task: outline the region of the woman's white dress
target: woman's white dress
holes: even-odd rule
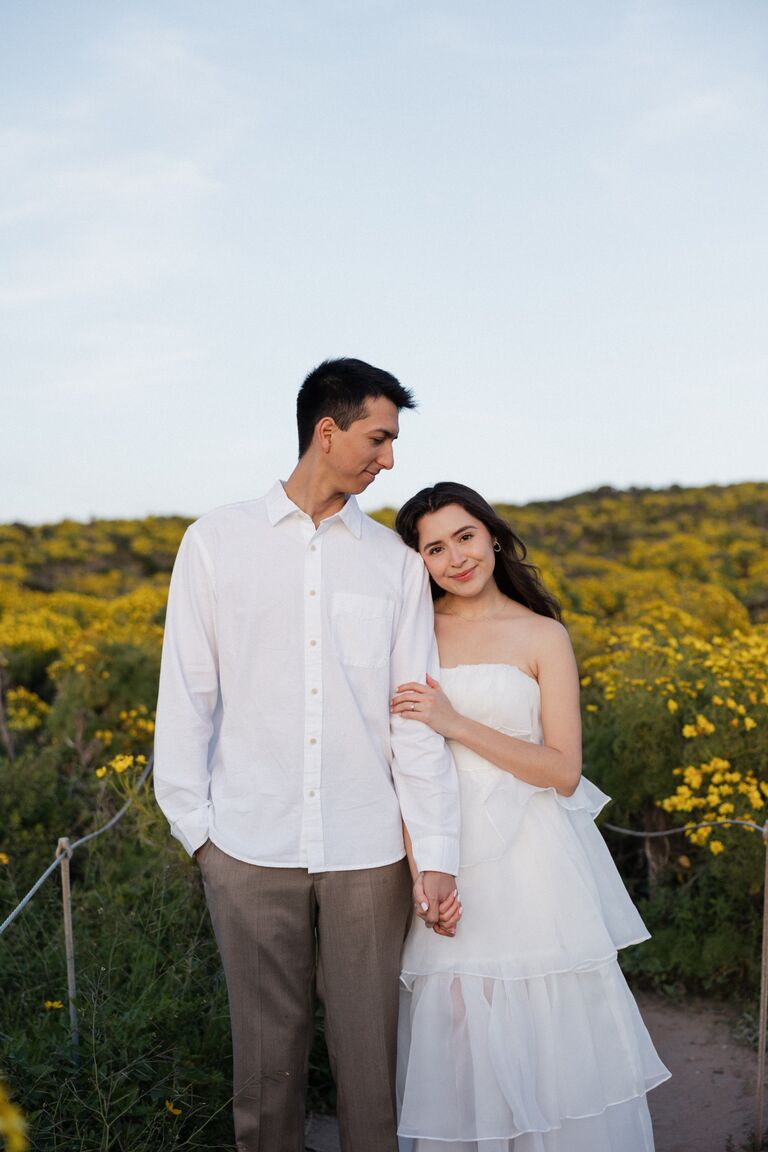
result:
[[[400,1152],[653,1152],[653,1137],[645,1093],[670,1075],[658,1057],[618,965],[617,949],[649,938],[593,819],[609,799],[584,777],[571,797],[524,783],[459,744],[451,744],[460,780],[462,818],[460,892],[464,914],[454,938],[439,937],[415,919],[404,948],[398,1066]],[[513,665],[481,664],[442,669],[441,685],[457,711],[510,735],[540,744],[542,740],[539,684]]]

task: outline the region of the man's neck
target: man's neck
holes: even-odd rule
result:
[[[319,474],[319,469],[308,459],[302,457],[284,485],[284,489],[290,500],[311,517],[316,527],[323,520],[339,512],[346,502],[347,494],[336,491],[331,483]]]

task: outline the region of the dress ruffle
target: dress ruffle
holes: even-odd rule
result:
[[[509,773],[503,772],[479,758],[477,766],[472,765],[466,753],[460,757],[460,772],[467,775],[464,784],[473,790],[473,808],[482,810],[475,813],[487,822],[485,828],[476,829],[473,836],[465,838],[469,859],[462,858],[462,867],[467,868],[486,860],[498,859],[505,851],[516,834],[529,803],[542,794],[552,797],[559,807],[568,812],[584,812],[593,820],[610,801],[609,797],[583,776],[571,796],[560,795],[554,788],[538,788],[518,779]],[[507,733],[526,739],[522,734]]]
[[[631,1152],[654,1152],[652,1126],[645,1095],[607,1109],[598,1116],[576,1119],[564,1118],[559,1127],[544,1133],[526,1132],[512,1139],[506,1138],[466,1142],[437,1140],[399,1136],[399,1152]]]
[[[509,790],[524,797],[523,811],[503,855],[474,860],[459,872],[459,889],[464,911],[457,935],[450,940],[422,930],[411,931],[404,947],[401,978],[407,986],[412,976],[447,971],[506,979],[523,979],[595,968],[616,957],[617,950],[648,938],[648,931],[628,895],[600,833],[595,827],[590,807],[568,807],[552,789],[532,789],[523,784],[523,790]],[[462,845],[488,844],[487,817],[479,772],[467,776],[459,772],[462,795]]]
[[[444,973],[412,978],[402,998],[399,1045],[411,1055],[400,1071],[400,1135],[413,1139],[429,1132],[424,1148],[435,1152],[434,1141],[452,1142],[453,1150],[482,1141],[482,1152],[497,1146],[506,1150],[514,1139],[514,1149],[566,1149],[570,1152],[653,1148],[652,1143],[599,1143],[598,1132],[630,1123],[642,1131],[643,1095],[669,1075],[654,1050],[633,998],[615,961],[589,971],[556,974],[528,980],[508,980]],[[527,1133],[533,1142],[516,1142]],[[568,1128],[570,1143],[561,1143]]]

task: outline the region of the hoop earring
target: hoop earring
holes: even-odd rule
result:
[[[494,552],[499,553],[502,551],[500,543],[496,540],[493,545],[493,548]]]

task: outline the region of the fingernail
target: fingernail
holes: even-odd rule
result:
[[[453,897],[457,897],[458,895],[457,889],[455,889],[452,894]]]
[[[420,906],[423,912],[424,910],[425,912],[429,910],[429,904],[426,902],[422,902]]]

